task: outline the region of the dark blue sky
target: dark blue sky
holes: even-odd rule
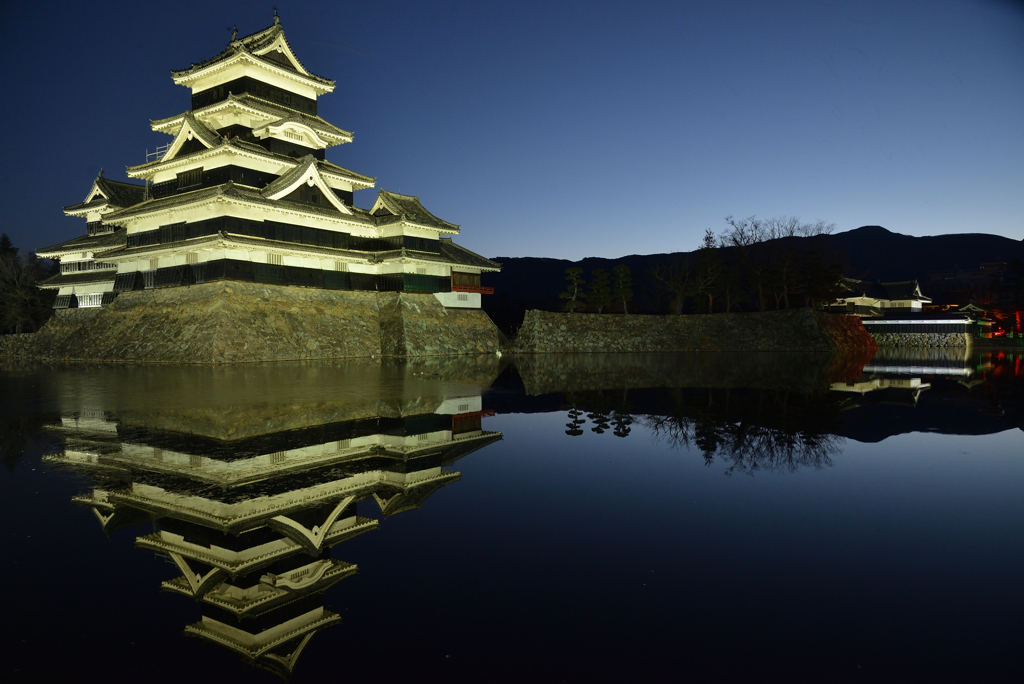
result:
[[[1024,239],[1024,10],[1021,3],[991,0],[631,2],[277,2],[289,42],[308,69],[338,82],[336,92],[321,99],[321,116],[355,134],[355,142],[327,152],[331,161],[378,178],[378,187],[419,196],[430,211],[463,227],[460,243],[487,256],[605,257],[693,249],[706,228],[722,231],[724,215],[788,215],[835,222],[842,231],[873,223],[911,236],[980,231]],[[62,216],[61,206],[81,202],[101,166],[114,179],[170,137],[150,131],[147,122],[189,109],[188,90],[172,84],[168,71],[211,57],[225,47],[234,23],[243,35],[271,24],[273,2],[22,2],[6,8],[2,90],[11,122],[4,146],[3,183],[6,201],[0,227],[23,249],[47,246],[84,232],[84,222]],[[357,192],[356,205],[370,207],[376,191]]]

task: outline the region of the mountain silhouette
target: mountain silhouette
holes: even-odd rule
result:
[[[923,294],[928,295],[927,279],[929,272],[958,269],[977,269],[980,263],[1024,260],[1024,241],[983,233],[970,233],[915,237],[893,232],[881,226],[871,225],[832,235],[782,238],[800,251],[814,249],[840,255],[847,276],[881,282],[912,280],[920,281]],[[597,267],[609,272],[615,265],[626,264],[633,274],[635,297],[632,311],[639,313],[666,313],[659,299],[658,289],[651,280],[650,273],[656,267],[694,256],[688,252],[625,256],[612,259],[589,257],[575,261],[538,257],[494,257],[502,266],[502,272],[485,275],[486,285],[495,287],[496,294],[484,297],[484,308],[499,327],[511,332],[520,323],[525,309],[558,310],[562,303],[557,297],[566,287],[565,268],[582,267],[584,279],[589,280],[591,271]]]

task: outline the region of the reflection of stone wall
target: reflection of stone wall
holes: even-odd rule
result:
[[[875,344],[856,317],[815,313],[806,308],[769,312],[673,316],[568,314],[528,311],[516,341],[517,351],[533,353],[569,352],[721,351],[830,351],[836,349],[875,349]]]
[[[336,291],[235,282],[221,282],[185,287],[121,293],[108,308],[59,310],[38,333],[0,342],[0,354],[33,359],[178,363],[219,363],[356,357],[376,355],[406,356],[485,353],[497,351],[499,332],[483,311],[470,309],[445,309],[432,294]]]
[[[972,342],[969,333],[872,333],[872,337],[880,347],[966,347]]]
[[[925,363],[935,363],[946,364],[951,366],[968,364],[972,358],[970,347],[964,346],[932,347],[885,346],[879,349],[872,359],[872,363],[882,363],[903,362],[920,364]]]
[[[517,355],[514,362],[528,394],[538,395],[556,392],[564,393],[597,390],[672,387],[772,389],[808,393],[827,389],[831,383],[859,378],[864,365],[870,358],[871,352],[856,351],[843,354],[815,353],[703,353],[595,354],[591,353],[561,354]]]
[[[65,415],[114,413],[122,422],[135,427],[196,434],[219,439],[232,440],[338,422],[377,417],[402,417],[434,412],[446,399],[478,395],[498,377],[502,363],[495,354],[477,356],[421,357],[410,361],[358,359],[341,362],[321,361],[209,366],[183,365],[92,367],[85,365],[48,370],[44,384],[54,388],[55,403]]]

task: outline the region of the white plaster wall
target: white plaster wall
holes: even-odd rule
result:
[[[63,292],[64,288],[61,288],[60,294],[83,294],[104,293],[113,291],[113,280],[108,282],[94,283],[83,285],[78,285],[71,287],[72,291],[67,293]]]
[[[459,397],[444,400],[440,406],[435,410],[435,414],[453,415],[462,413],[477,412],[482,410],[482,397],[478,395],[473,396]]]
[[[481,294],[476,293],[448,292],[446,293],[434,293],[434,295],[445,307],[452,308],[480,308],[481,304]]]

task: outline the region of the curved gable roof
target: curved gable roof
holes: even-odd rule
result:
[[[307,154],[298,165],[269,184],[260,193],[268,199],[279,200],[284,198],[300,187],[303,183],[318,187],[328,202],[341,212],[347,214],[352,214],[351,208],[344,204],[341,200],[327,184],[320,174],[315,157]]]
[[[159,161],[164,162],[169,161],[175,158],[185,143],[193,139],[197,139],[208,149],[218,146],[223,141],[222,137],[197,118],[190,111],[184,114],[184,120],[175,139],[165,154]]]
[[[71,215],[78,215],[93,211],[101,211],[107,208],[127,208],[145,200],[146,186],[106,179],[101,171],[93,183],[83,202],[77,204],[64,207],[64,213]]]
[[[287,42],[278,17],[275,16],[274,24],[267,28],[240,38],[233,37],[227,48],[213,58],[197,63],[190,64],[189,68],[171,71],[172,77],[177,84],[211,67],[232,59],[239,55],[247,55],[269,66],[288,70],[318,85],[327,91],[333,90],[334,81],[313,74],[307,70],[297,58]],[[274,53],[282,55],[284,59],[272,57]]]
[[[383,223],[387,223],[387,215],[393,216],[402,221],[420,226],[431,228],[444,232],[458,233],[459,226],[440,219],[425,209],[417,196],[406,196],[381,189],[371,212],[381,218]]]
[[[286,120],[300,121],[322,135],[327,135],[341,142],[352,142],[353,133],[339,128],[318,116],[299,112],[248,93],[229,94],[227,98],[192,112],[199,118],[232,107],[238,107],[266,116],[267,125]],[[174,116],[150,121],[153,131],[165,132],[176,136],[185,114],[179,114]]]

